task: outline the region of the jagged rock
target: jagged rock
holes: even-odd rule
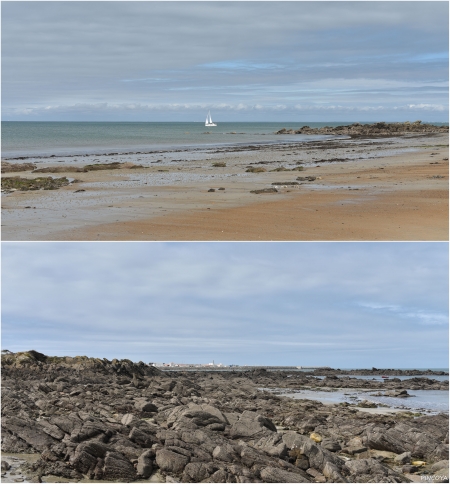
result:
[[[413,456],[421,458],[431,458],[431,460],[448,457],[448,447],[440,442],[432,436],[420,431],[418,428],[409,426],[403,423],[399,423],[394,427],[387,429],[379,427],[375,427],[367,430],[364,442],[367,447],[380,450],[386,450],[400,454],[406,452],[411,452]]]
[[[171,451],[172,450],[161,449],[156,452],[156,462],[160,469],[165,472],[176,473],[181,473],[189,462],[189,458],[187,456]]]
[[[137,478],[137,474],[133,464],[120,453],[112,452],[107,452],[101,471],[103,480],[117,481],[122,482],[132,482]]]
[[[355,476],[357,480],[356,482],[367,482],[367,478],[370,479],[370,482],[411,482],[401,474],[395,472],[388,467],[381,464],[375,459],[370,458],[366,459],[352,460],[345,462],[345,468],[349,471],[351,475]],[[365,479],[364,476],[368,476]]]
[[[398,455],[394,458],[394,462],[398,463],[402,465],[411,463],[411,452],[405,452],[399,455]]]
[[[232,462],[236,459],[237,455],[235,451],[231,445],[226,444],[224,445],[218,446],[214,449],[212,454],[213,458],[222,461],[228,462]]]
[[[309,460],[310,466],[318,470],[326,477],[333,480],[335,482],[345,482],[345,480],[341,473],[341,470],[344,463],[342,460],[333,454],[315,443],[311,439],[293,432],[288,432],[283,435],[283,440],[289,449],[296,449],[298,453],[306,456]]]
[[[134,427],[133,427],[129,435],[129,439],[142,447],[150,447],[154,444],[157,443],[157,439],[151,434],[143,431],[138,428]]]
[[[56,443],[58,441],[36,426],[34,422],[28,419],[13,417],[2,417],[2,427],[18,437],[37,450],[42,451]]]
[[[337,452],[341,450],[341,445],[336,441],[332,439],[328,438],[324,438],[321,443],[321,446],[325,448],[327,450],[331,452]]]
[[[153,463],[154,451],[150,450],[145,451],[139,456],[136,468],[137,474],[141,477],[145,479],[149,478],[152,473],[153,469]]]
[[[276,432],[276,428],[272,421],[262,416],[250,411],[245,411],[237,422],[232,425],[230,429],[230,437],[234,439],[243,438],[241,439],[250,438],[254,439],[262,437],[270,432]]]
[[[273,467],[266,467],[260,472],[263,482],[270,483],[301,483],[312,482],[308,479],[299,474],[294,473]]]
[[[159,410],[158,409],[153,403],[145,401],[137,401],[135,404],[136,409],[137,409],[142,412],[156,412]]]
[[[210,463],[195,462],[191,462],[186,465],[183,472],[183,482],[201,482],[209,478],[210,475],[214,473],[215,470],[213,465]],[[211,482],[210,480],[206,482]]]

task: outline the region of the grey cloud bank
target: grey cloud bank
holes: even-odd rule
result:
[[[448,2],[2,2],[2,120],[58,120],[203,121],[205,109],[214,109],[216,121],[274,121],[401,120],[448,121]]]
[[[93,243],[66,243],[24,244],[4,243],[2,261],[2,346],[12,351],[32,349],[55,355],[85,355],[148,361],[207,362],[214,360],[225,364],[326,365],[338,367],[448,367],[448,244],[375,243],[229,244],[202,243],[184,244],[143,243],[123,244]]]

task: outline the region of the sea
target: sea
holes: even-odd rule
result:
[[[339,403],[345,402],[350,403],[354,403],[365,400],[378,404],[382,404],[397,410],[407,410],[415,412],[421,412],[429,414],[445,413],[449,414],[449,392],[444,390],[407,390],[411,397],[407,398],[400,398],[381,396],[373,396],[373,394],[378,393],[376,390],[364,391],[358,391],[354,389],[341,389],[334,391],[330,391],[300,390],[292,393],[283,389],[284,390],[280,390],[280,395],[297,399],[303,399],[316,400],[326,404]]]
[[[429,414],[444,413],[449,413],[449,391],[441,390],[409,390],[410,398],[400,398],[372,395],[379,392],[376,390],[366,390],[362,391],[354,389],[347,389],[344,388],[331,391],[311,390],[297,390],[291,394],[289,390],[281,389],[277,390],[281,395],[297,399],[303,399],[316,400],[326,404],[340,403],[344,402],[351,403],[355,403],[359,401],[366,400],[379,404],[386,405],[393,409],[400,410],[409,410],[415,412],[420,412]],[[433,379],[439,381],[449,381],[449,374],[445,375],[428,375],[406,376],[390,376],[390,379],[397,378],[401,380],[406,380],[417,377]],[[338,377],[347,377],[365,380],[373,380],[384,382],[381,376],[370,376],[352,375],[346,374],[345,370],[352,370],[351,368],[344,369]],[[448,373],[449,368],[429,368],[434,371],[442,371]],[[414,368],[401,368],[404,370],[411,370]],[[416,368],[416,370],[427,370],[424,368]],[[322,379],[326,377],[315,377]]]
[[[205,127],[204,123],[196,122],[26,122],[10,122],[6,121],[1,123],[2,158],[22,156],[59,156],[93,154],[105,154],[113,151],[118,153],[189,148],[205,148],[223,145],[274,143],[298,141],[317,140],[318,136],[298,135],[276,135],[275,133],[284,127],[297,129],[306,125],[311,127],[338,126],[346,123],[297,123],[229,122],[221,123],[216,127]]]

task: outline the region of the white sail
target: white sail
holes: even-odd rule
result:
[[[212,122],[212,120],[211,115],[209,110],[206,118],[205,126],[218,126]]]

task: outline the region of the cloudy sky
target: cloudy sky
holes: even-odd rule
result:
[[[215,121],[402,121],[407,120],[448,121],[448,2],[186,2],[7,2],[2,2],[2,120],[203,121],[207,108],[212,110]]]
[[[138,243],[2,243],[2,348],[17,351],[32,349],[51,355],[85,355],[150,362],[173,362],[276,365],[328,365],[336,367],[448,367],[448,244],[443,243]]]

